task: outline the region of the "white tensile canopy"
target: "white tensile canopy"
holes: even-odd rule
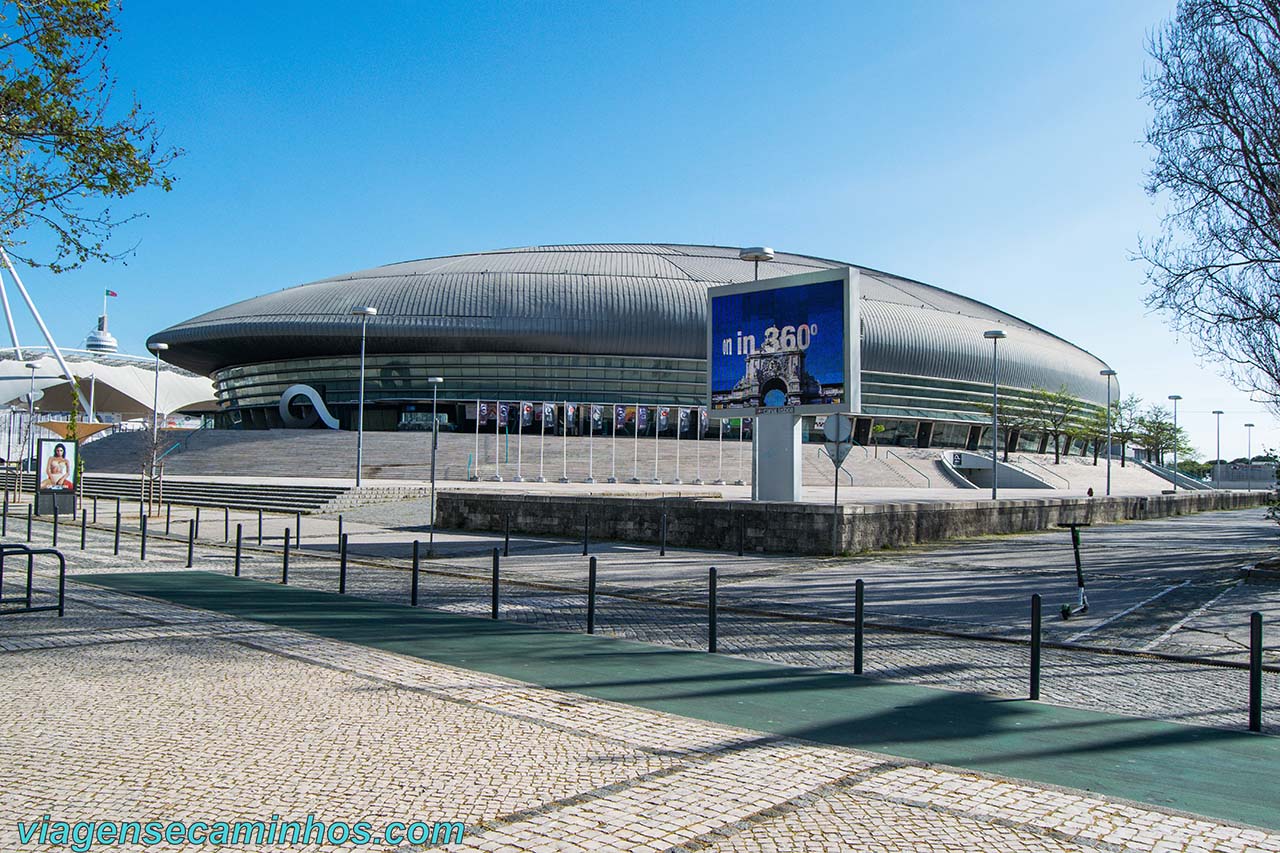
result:
[[[81,397],[86,403],[93,397],[95,413],[117,414],[126,419],[152,415],[153,399],[159,399],[155,406],[162,415],[178,412],[211,412],[217,408],[211,380],[161,362],[157,395],[155,363],[151,358],[63,349],[66,364],[76,378]],[[44,349],[24,348],[22,359],[17,359],[11,349],[0,361],[0,405],[27,406],[26,395],[32,385],[32,371],[26,365],[35,364],[34,387],[45,394],[36,403],[37,408],[46,412],[69,412],[75,405],[71,387],[56,359]]]

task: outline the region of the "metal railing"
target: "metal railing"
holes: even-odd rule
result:
[[[39,612],[57,611],[59,618],[65,614],[65,593],[66,559],[59,550],[52,548],[34,548],[18,543],[0,543],[0,616],[5,616]],[[59,563],[57,598],[57,604],[44,605],[34,604],[35,556],[54,555]],[[3,594],[6,557],[14,554],[25,555],[27,559],[24,595],[6,598]],[[22,606],[14,608],[5,606],[20,602]]]

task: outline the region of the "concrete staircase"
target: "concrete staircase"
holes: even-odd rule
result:
[[[162,493],[158,491],[156,497],[166,503],[188,506],[224,507],[273,512],[335,513],[370,504],[391,502],[425,496],[429,489],[419,486],[389,486],[381,484],[358,489],[344,484],[226,481],[171,479],[164,482]],[[123,503],[135,504],[147,498],[142,477],[123,474],[86,474],[82,480],[82,498],[113,501],[118,499]],[[0,487],[11,488],[14,477],[11,471],[0,476]],[[23,488],[29,491],[36,485],[33,474],[23,474]]]

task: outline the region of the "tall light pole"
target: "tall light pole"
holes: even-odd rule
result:
[[[433,556],[434,550],[435,498],[436,470],[436,459],[438,439],[438,423],[437,412],[438,386],[444,381],[443,377],[434,376],[428,377],[427,382],[431,384],[433,393],[432,408],[432,434],[431,467],[430,516],[428,556]]]
[[[153,414],[153,430],[151,454],[150,477],[153,482],[156,475],[156,468],[158,460],[158,387],[160,371],[160,354],[169,348],[168,344],[161,342],[148,345],[154,355]],[[150,499],[148,499],[148,516],[150,513]]]
[[[1247,491],[1252,491],[1252,466],[1251,433],[1252,429],[1255,425],[1252,423],[1247,423],[1244,425],[1247,429],[1247,470]]]
[[[30,370],[30,385],[27,397],[28,401],[27,435],[25,443],[25,458],[19,468],[18,480],[19,486],[17,492],[21,493],[21,472],[26,463],[34,453],[34,407],[35,397],[34,378],[39,365],[34,362],[27,362],[24,366]]]
[[[998,344],[999,340],[1007,338],[1007,334],[1002,330],[990,330],[983,333],[984,338],[992,341],[993,350],[992,365],[992,432],[991,449],[992,471],[992,499],[997,500],[998,466],[997,450],[998,446]]]
[[[1177,489],[1178,461],[1178,442],[1177,407],[1178,401],[1183,398],[1179,395],[1175,394],[1168,397],[1173,403],[1173,434],[1172,438],[1173,460],[1173,490],[1176,495]]]
[[[1221,443],[1220,439],[1221,433],[1221,415],[1224,414],[1223,410],[1213,410],[1212,414],[1215,414],[1216,424],[1216,439],[1215,462],[1212,470],[1214,471],[1213,480],[1219,480],[1216,474],[1221,472],[1222,457],[1221,456]]]
[[[1099,373],[1107,379],[1107,441],[1106,448],[1107,452],[1106,469],[1106,496],[1111,496],[1111,473],[1112,439],[1112,399],[1111,394],[1112,378],[1117,375],[1114,369],[1104,369]]]
[[[358,401],[357,432],[357,450],[355,484],[358,489],[361,484],[362,461],[363,451],[363,433],[365,390],[365,373],[367,328],[368,318],[377,315],[377,309],[370,306],[356,306],[351,309],[351,315],[360,317],[361,323],[361,336]]]

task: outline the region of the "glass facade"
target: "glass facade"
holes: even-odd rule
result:
[[[441,414],[450,422],[460,424],[474,415],[474,400],[591,402],[697,406],[706,404],[706,362],[701,359],[587,355],[499,353],[373,354],[366,358],[366,429],[427,429],[432,389],[426,378],[440,375],[445,381],[438,388]],[[862,374],[862,414],[886,428],[875,434],[876,444],[911,446],[923,440],[930,446],[960,448],[989,442],[990,385],[928,377],[866,371]],[[293,384],[312,386],[344,428],[352,428],[359,390],[359,356],[346,355],[241,365],[217,371],[213,376],[223,426],[257,428],[283,426],[278,410],[281,394]],[[1001,387],[1001,410],[1025,407],[1033,391]],[[1024,431],[1017,439],[1018,450],[1036,451],[1040,436]]]

